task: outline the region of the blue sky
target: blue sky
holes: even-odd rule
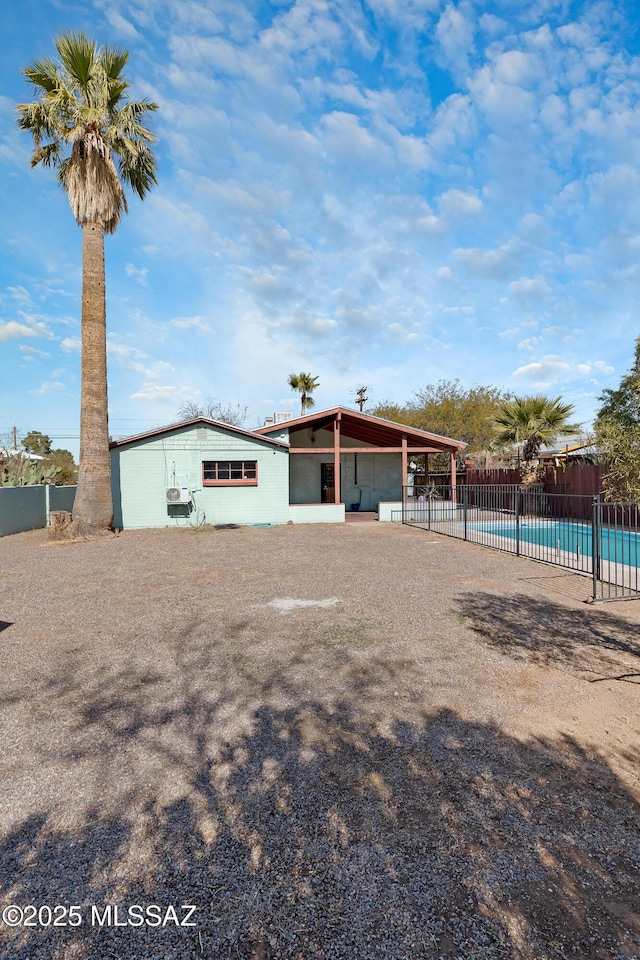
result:
[[[616,385],[631,363],[638,322],[640,246],[640,94],[639,18],[631,2],[383,0],[304,0],[269,3],[247,0],[23,0],[3,12],[0,102],[0,169],[4,189],[0,238],[0,435],[37,428],[78,453],[81,233],[52,171],[29,169],[30,139],[15,127],[14,104],[33,98],[19,71],[33,58],[53,54],[53,35],[83,28],[98,41],[128,46],[132,97],[151,96],[161,107],[151,120],[158,136],[159,184],[143,203],[130,197],[129,214],[106,244],[111,432],[116,437],[173,421],[182,402],[207,398],[249,406],[248,428],[276,410],[298,410],[286,378],[303,370],[320,377],[316,406],[354,405],[355,389],[366,383],[370,402],[407,401],[413,392],[441,378],[459,378],[464,385],[491,384],[518,394],[544,391],[575,403],[577,420],[589,427],[602,388]]]

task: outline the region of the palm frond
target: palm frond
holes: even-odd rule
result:
[[[113,47],[105,46],[102,59],[107,78],[112,81],[121,79],[120,76],[129,58],[129,51],[123,47]],[[130,85],[125,82],[127,88]]]
[[[31,166],[33,167],[40,163],[45,167],[60,167],[62,152],[60,141],[56,140],[39,148],[33,152],[34,153],[31,159]]]
[[[136,144],[135,150],[127,152],[119,156],[119,168],[122,178],[138,195],[142,199],[157,182],[156,174],[157,170],[157,163],[153,154],[145,144]]]
[[[127,205],[122,183],[126,184],[143,198],[156,182],[157,163],[149,145],[155,143],[157,137],[143,124],[145,114],[158,108],[156,104],[147,99],[136,103],[127,101],[126,95],[129,85],[122,72],[128,60],[128,51],[121,47],[99,47],[82,31],[60,35],[54,42],[61,62],[50,59],[33,60],[23,74],[37,91],[35,103],[21,105],[17,108],[19,128],[32,134],[34,145],[32,165],[55,166],[58,171],[58,180],[67,192],[77,223],[100,222],[107,232],[114,232]],[[65,143],[71,148],[70,155],[64,156]]]
[[[70,77],[76,82],[81,89],[86,90],[94,75],[96,66],[96,46],[94,41],[90,40],[84,32],[80,31],[76,33],[67,33],[56,38],[55,45],[65,70]]]
[[[23,72],[24,77],[37,89],[40,89],[50,93],[55,91],[61,81],[56,62],[48,58],[44,58],[40,60],[34,60],[27,66]]]

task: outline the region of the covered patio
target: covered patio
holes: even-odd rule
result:
[[[289,443],[289,484],[291,505],[343,505],[344,512],[375,511],[380,519],[390,519],[390,507],[402,503],[403,487],[409,482],[409,465],[412,457],[425,456],[427,468],[430,454],[447,454],[450,459],[453,492],[456,484],[456,455],[466,447],[465,443],[339,406],[333,408],[261,428],[255,432]]]

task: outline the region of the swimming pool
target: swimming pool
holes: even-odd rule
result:
[[[563,521],[547,521],[533,522],[522,520],[518,526],[514,523],[473,524],[473,529],[484,533],[532,544],[551,550],[557,550],[583,557],[592,557],[592,527],[588,524]],[[637,533],[609,528],[600,528],[600,559],[633,567],[640,567],[640,539]]]

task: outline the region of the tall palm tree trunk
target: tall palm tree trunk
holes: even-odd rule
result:
[[[106,353],[106,313],[104,247],[104,230],[100,224],[87,223],[82,226],[82,349],[81,382],[80,462],[77,491],[73,511],[74,525],[81,531],[108,529],[113,521],[109,440]]]

